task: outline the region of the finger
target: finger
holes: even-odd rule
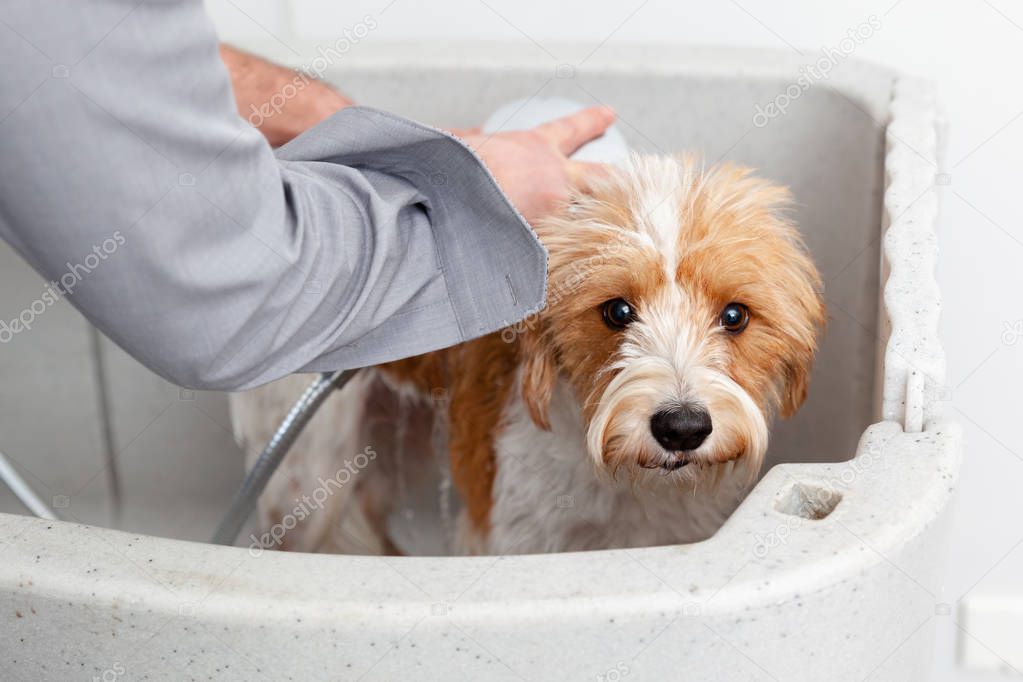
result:
[[[591,107],[569,115],[546,123],[536,128],[537,132],[547,139],[563,154],[570,155],[587,142],[601,136],[615,119],[615,112],[610,107]]]
[[[481,127],[473,127],[471,128],[452,128],[446,129],[449,133],[458,137],[464,137],[478,135],[481,133]]]
[[[610,176],[610,168],[604,164],[591,162],[569,161],[566,168],[570,184],[584,194],[592,191],[594,184]]]

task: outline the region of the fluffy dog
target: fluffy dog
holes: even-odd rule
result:
[[[310,426],[261,500],[261,526],[288,528],[276,545],[305,551],[396,552],[388,532],[399,466],[428,467],[435,457],[446,458],[461,504],[454,550],[464,553],[529,553],[691,542],[709,537],[732,511],[761,468],[773,414],[792,415],[804,401],[824,314],[819,276],[786,212],[788,192],[730,164],[703,170],[693,159],[638,155],[575,195],[566,209],[536,227],[550,255],[548,301],[543,311],[505,330],[450,348],[363,371]],[[292,379],[234,398],[237,428],[247,443],[261,445],[299,390]],[[289,509],[313,488],[328,486],[344,462],[371,446],[375,457],[304,518],[288,523]]]

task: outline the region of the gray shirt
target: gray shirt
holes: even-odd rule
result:
[[[368,107],[345,109],[275,152],[236,112],[227,73],[219,58],[217,38],[200,0],[125,2],[113,0],[15,1],[0,12],[0,235],[105,334],[161,376],[188,388],[243,389],[295,372],[329,370],[374,364],[458,343],[513,323],[543,305],[547,254],[473,152],[448,134]]]

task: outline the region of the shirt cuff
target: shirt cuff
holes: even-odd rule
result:
[[[303,135],[276,151],[279,159],[290,161],[330,158],[335,163],[382,172],[406,179],[422,196],[422,205],[428,213],[447,294],[458,328],[458,340],[465,341],[487,334],[519,321],[544,307],[546,292],[547,253],[524,218],[513,207],[479,157],[459,139],[447,133],[383,111],[367,107],[347,107],[317,126],[313,135]]]

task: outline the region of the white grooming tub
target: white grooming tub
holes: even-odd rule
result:
[[[580,67],[560,66],[532,46],[513,48],[358,45],[325,74],[360,101],[430,122],[461,126],[478,123],[504,102],[537,94],[614,105],[629,145],[640,151],[701,152],[710,163],[723,157],[757,167],[764,176],[791,187],[798,204],[796,217],[825,279],[830,324],[803,411],[774,430],[767,474],[715,537],[694,545],[554,555],[467,558],[304,555],[230,548],[11,514],[0,514],[0,648],[4,679],[278,679],[779,680],[925,680],[931,655],[934,615],[943,611],[938,584],[945,522],[959,467],[960,431],[940,416],[945,361],[937,334],[940,301],[935,279],[939,123],[930,85],[850,60],[807,89],[796,84],[805,59],[773,51],[601,48]],[[159,534],[159,521],[190,512],[193,474],[162,474],[168,494],[139,505],[153,525],[126,516],[120,527]],[[191,449],[187,428],[165,438],[171,453]],[[240,471],[210,494],[225,507]],[[788,112],[771,117],[768,102],[784,105]],[[185,536],[212,534],[212,523]],[[105,373],[127,363],[108,359]],[[163,467],[173,468],[174,456],[163,453]],[[28,422],[2,423],[7,433]],[[112,378],[115,396],[127,380]]]

